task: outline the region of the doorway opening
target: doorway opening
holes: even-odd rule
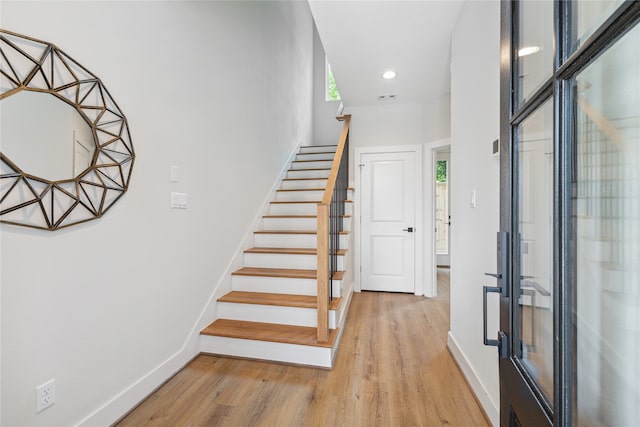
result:
[[[450,186],[449,182],[450,160],[450,147],[436,151],[435,161],[434,192],[435,247],[436,259],[436,268],[450,268],[450,237],[449,228],[451,223],[450,206]]]

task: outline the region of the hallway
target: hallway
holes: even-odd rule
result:
[[[354,426],[482,426],[489,425],[446,346],[447,332],[449,328],[449,270],[438,269],[438,298],[430,299],[407,294],[364,292],[355,294],[334,369],[330,371],[294,366],[200,355],[117,425],[122,426],[335,426],[339,425]]]

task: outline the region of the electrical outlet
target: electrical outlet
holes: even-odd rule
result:
[[[36,414],[42,411],[55,403],[56,398],[55,379],[52,379],[36,387]]]

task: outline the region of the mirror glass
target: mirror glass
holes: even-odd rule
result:
[[[91,128],[75,108],[50,93],[23,90],[2,100],[2,111],[0,123],[0,139],[2,143],[0,150],[26,173],[53,181],[73,179],[91,165],[95,149],[94,135]]]

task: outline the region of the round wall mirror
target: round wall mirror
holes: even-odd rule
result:
[[[0,29],[0,126],[0,222],[42,229],[55,230],[101,217],[127,191],[135,156],[126,119],[100,79],[52,44]]]

